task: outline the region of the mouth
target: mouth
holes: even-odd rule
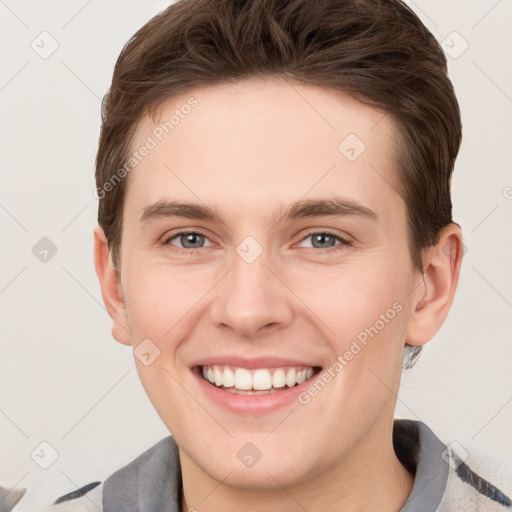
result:
[[[271,368],[247,368],[216,364],[214,365],[199,365],[195,367],[195,371],[200,378],[215,388],[237,395],[266,395],[283,392],[300,385],[316,376],[321,371],[321,367],[307,366],[287,366]]]

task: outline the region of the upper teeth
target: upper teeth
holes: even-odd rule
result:
[[[274,388],[292,387],[296,384],[301,384],[312,376],[314,372],[313,367],[291,367],[271,369],[256,369],[250,370],[243,368],[238,368],[218,365],[202,366],[202,374],[205,379],[219,387],[223,386],[227,388],[233,387],[240,390],[267,390]]]

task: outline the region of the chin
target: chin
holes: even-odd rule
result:
[[[299,484],[303,481],[313,477],[319,470],[315,471],[314,467],[299,466],[291,459],[283,460],[279,460],[275,457],[263,457],[251,466],[246,467],[237,459],[232,463],[228,463],[226,459],[219,465],[212,460],[208,461],[198,461],[200,467],[212,478],[226,485],[239,488],[262,490],[269,490],[292,486]]]

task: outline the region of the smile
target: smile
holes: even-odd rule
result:
[[[301,384],[320,371],[319,367],[309,367],[301,366],[293,367],[289,366],[274,368],[258,368],[250,369],[224,365],[204,365],[198,367],[199,374],[206,381],[216,387],[228,392],[241,395],[254,395],[269,394],[286,390]]]

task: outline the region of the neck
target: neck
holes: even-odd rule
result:
[[[250,512],[259,512],[263,510],[279,510],[283,512],[296,512],[299,508],[311,512],[332,512],[340,510],[347,512],[358,512],[379,510],[383,512],[397,512],[406,501],[412,489],[414,478],[398,460],[392,446],[392,424],[388,430],[376,429],[355,447],[342,460],[311,477],[284,488],[276,483],[275,487],[266,489],[242,488],[231,486],[224,482],[219,482],[209,476],[184,454],[180,452],[183,480],[182,506],[184,511],[208,509],[209,512],[239,512],[243,503],[243,510]]]

